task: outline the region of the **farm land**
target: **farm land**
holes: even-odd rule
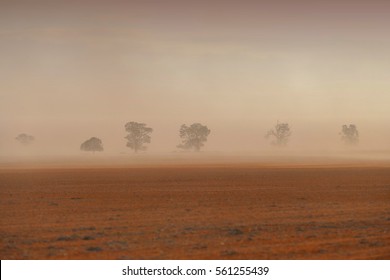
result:
[[[198,165],[194,166],[178,165],[142,167],[90,168],[20,168],[0,170],[0,259],[390,259],[390,166],[271,166],[251,164],[234,164],[229,165]]]

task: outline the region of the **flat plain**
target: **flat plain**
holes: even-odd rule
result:
[[[168,166],[97,168],[60,168],[0,169],[0,259],[390,259],[390,166],[271,166],[251,164],[227,165]]]

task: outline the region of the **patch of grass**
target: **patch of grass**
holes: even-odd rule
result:
[[[95,237],[91,236],[85,236],[81,239],[86,240],[95,240]]]
[[[227,251],[222,251],[221,254],[221,256],[233,256],[238,254],[238,252],[233,250],[225,250]]]
[[[73,235],[69,236],[60,236],[55,240],[60,241],[72,241],[77,239],[80,237],[77,235]]]
[[[243,233],[243,231],[239,229],[235,228],[231,229],[228,230],[228,235],[235,236],[244,234]]]
[[[84,227],[76,228],[72,229],[73,232],[80,231],[92,231],[96,230],[96,227],[92,226],[88,227]]]
[[[90,252],[99,252],[103,250],[102,248],[98,247],[88,247],[86,250]]]

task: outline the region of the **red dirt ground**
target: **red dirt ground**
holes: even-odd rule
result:
[[[390,167],[295,167],[285,168],[236,165],[223,167],[173,167],[125,168],[0,170],[0,209],[1,213],[0,234],[0,259],[390,259]]]

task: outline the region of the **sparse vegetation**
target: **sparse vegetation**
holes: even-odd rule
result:
[[[199,123],[195,123],[189,126],[188,126],[184,124],[180,127],[180,137],[182,140],[182,144],[180,144],[176,147],[180,148],[190,150],[188,149],[193,149],[196,151],[200,151],[200,148],[204,146],[204,142],[206,142],[207,138],[211,131],[207,128],[209,127],[203,125]]]
[[[81,144],[80,149],[83,151],[90,151],[94,153],[94,152],[98,151],[100,152],[104,150],[103,147],[101,139],[100,139],[96,137],[92,137]]]
[[[101,247],[89,247],[85,250],[87,251],[92,252],[99,252],[103,250]]]
[[[342,126],[341,137],[344,142],[349,145],[354,145],[358,144],[359,140],[359,133],[357,129],[356,125],[352,124],[348,125],[344,125]]]
[[[66,168],[26,170],[3,170],[0,174],[0,186],[3,193],[2,208],[3,214],[0,250],[1,259],[117,259],[126,256],[130,259],[172,259],[241,258],[309,259],[322,258],[389,259],[390,233],[383,230],[389,226],[388,196],[390,181],[390,172],[386,165],[349,167],[319,166],[296,166],[292,168],[243,163],[232,166],[181,166],[142,168],[84,168],[72,169]],[[318,213],[326,213],[326,218],[315,219]],[[54,210],[48,203],[58,201]],[[84,197],[87,198],[75,201],[70,198]],[[316,207],[316,214],[308,206]],[[297,245],[290,247],[292,241]],[[185,209],[194,209],[190,213]]]
[[[32,143],[35,139],[32,135],[29,135],[25,133],[22,133],[18,135],[15,139],[16,140],[21,144],[26,145],[28,145]]]
[[[265,137],[268,138],[273,137],[274,139],[271,143],[278,146],[284,146],[287,144],[292,133],[291,131],[288,123],[279,123],[279,121],[278,121],[274,128],[268,131]]]
[[[136,153],[141,150],[146,150],[146,146],[144,146],[145,143],[149,143],[151,142],[151,138],[150,134],[154,131],[153,130],[152,128],[145,126],[147,125],[143,123],[133,122],[129,122],[125,125],[125,129],[129,134],[124,138],[128,141],[126,145],[126,146],[134,150],[135,154]]]

